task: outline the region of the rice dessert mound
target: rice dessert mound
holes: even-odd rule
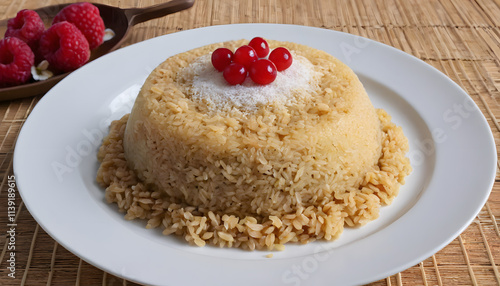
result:
[[[304,243],[318,239],[332,240],[339,236],[345,226],[358,226],[377,218],[380,206],[390,204],[411,168],[405,154],[408,150],[407,140],[400,128],[391,123],[388,114],[373,107],[360,81],[351,69],[329,54],[306,46],[286,42],[268,41],[271,48],[282,46],[292,51],[294,62],[290,68],[278,74],[276,81],[266,86],[258,86],[249,79],[242,85],[229,86],[210,64],[210,53],[222,45],[233,50],[248,42],[241,40],[205,46],[170,57],[153,71],[144,84],[129,115],[112,123],[109,136],[105,138],[97,156],[101,162],[97,179],[106,189],[106,197],[109,203],[117,203],[128,219],[148,219],[147,228],[162,227],[165,235],[174,233],[199,246],[209,244],[250,249],[280,249],[288,241]]]

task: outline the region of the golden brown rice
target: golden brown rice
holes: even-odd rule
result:
[[[211,245],[249,249],[282,250],[287,242],[307,243],[318,239],[331,240],[338,238],[345,226],[360,226],[378,217],[379,207],[392,203],[411,168],[406,153],[408,149],[408,142],[401,129],[391,122],[391,118],[385,111],[374,109],[358,79],[348,67],[326,53],[292,43],[269,41],[272,47],[284,46],[307,58],[322,74],[312,95],[303,91],[295,91],[291,101],[261,107],[250,113],[231,107],[217,111],[205,102],[190,100],[188,86],[191,75],[183,69],[196,58],[213,50],[221,44],[210,45],[170,58],[153,72],[142,89],[131,115],[127,115],[111,124],[110,131],[99,150],[98,158],[101,163],[96,180],[106,189],[105,196],[108,203],[116,203],[127,219],[147,219],[147,228],[162,228],[165,235],[176,234],[196,246]],[[241,44],[242,40],[223,44],[232,48]],[[343,118],[348,118],[350,124],[338,125]],[[335,126],[336,130],[328,131],[328,126]]]

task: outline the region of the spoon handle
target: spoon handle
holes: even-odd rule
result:
[[[155,5],[149,7],[141,8],[136,8],[124,9],[124,12],[127,18],[129,25],[133,26],[134,25],[153,19],[165,16],[169,14],[175,13],[185,9],[190,8],[194,4],[195,0],[173,0],[168,2]]]

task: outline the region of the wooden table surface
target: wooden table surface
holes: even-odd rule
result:
[[[346,32],[365,37],[387,44],[417,57],[440,70],[461,86],[477,104],[486,118],[495,138],[498,151],[500,137],[500,0],[442,0],[436,1],[372,0],[316,0],[312,1],[290,0],[252,0],[238,1],[216,0],[198,0],[191,9],[135,26],[124,46],[162,35],[205,26],[238,23],[273,23],[296,24]],[[2,179],[0,191],[0,285],[136,285],[130,282],[106,273],[88,264],[59,245],[41,229],[17,196],[16,231],[16,278],[8,277],[8,223],[7,218],[8,182],[13,173],[12,161],[16,138],[25,120],[41,96],[15,100],[0,102],[0,175]],[[400,273],[375,282],[370,285],[500,285],[499,265],[500,261],[500,233],[497,221],[500,215],[500,175],[497,168],[496,180],[488,201],[469,227],[446,247],[429,258]],[[0,19],[13,17],[20,9],[34,9],[47,5],[71,2],[64,0],[0,0]],[[98,0],[94,2],[126,8],[148,6],[160,2],[151,0],[128,0],[114,1]]]

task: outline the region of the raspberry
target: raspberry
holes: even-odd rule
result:
[[[89,43],[90,50],[93,50],[102,44],[105,31],[104,23],[97,7],[87,2],[82,2],[69,5],[62,9],[54,18],[52,24],[64,21],[67,21],[74,24],[85,36]]]
[[[0,86],[4,86],[17,85],[25,82],[29,80],[31,75],[31,68],[34,64],[34,54],[28,45],[23,41],[14,37],[6,37],[0,41]]]
[[[69,22],[64,21],[55,24],[45,31],[40,39],[40,50],[45,58],[53,68],[66,72],[74,70],[85,64],[89,60],[90,54],[89,45],[85,37],[77,27]]]
[[[8,20],[7,29],[5,33],[5,37],[15,37],[20,39],[27,43],[33,50],[35,50],[38,42],[45,28],[44,24],[39,15],[35,11],[31,10],[23,9],[17,13],[16,17]]]

